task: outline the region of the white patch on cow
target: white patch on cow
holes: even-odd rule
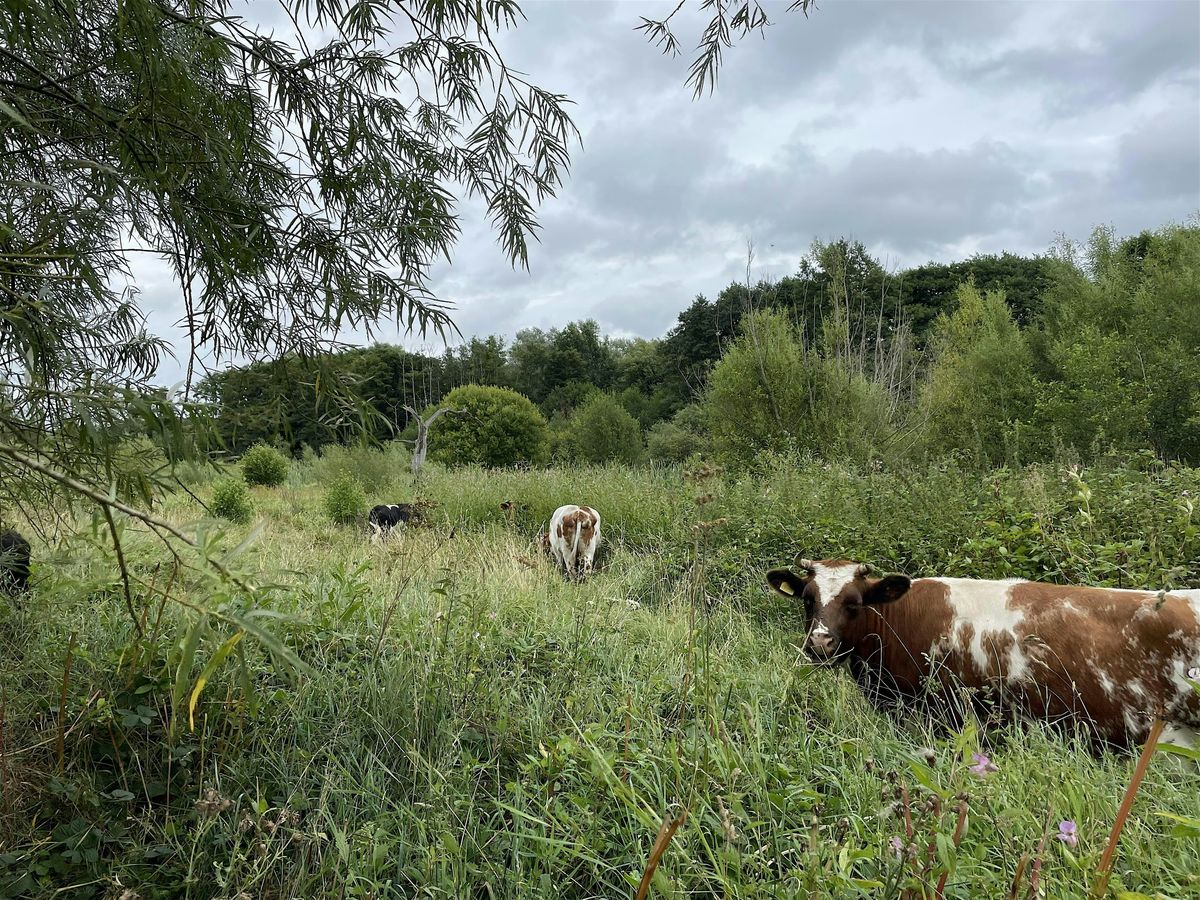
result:
[[[1115,696],[1115,685],[1113,681],[1106,671],[1101,670],[1097,670],[1097,675],[1098,681],[1107,697],[1112,698]]]
[[[1144,724],[1140,722],[1138,716],[1134,710],[1128,707],[1124,707],[1122,711],[1122,718],[1127,730],[1131,734],[1136,734],[1145,730]]]
[[[836,566],[827,566],[820,563],[815,563],[813,577],[817,590],[817,601],[816,605],[817,611],[824,605],[833,601],[844,588],[848,584],[854,580],[858,565],[852,562]]]
[[[1168,743],[1190,748],[1194,748],[1200,740],[1200,732],[1187,726],[1170,723],[1165,726],[1160,738],[1160,743]]]
[[[1015,629],[1024,621],[1024,611],[1009,608],[1013,587],[1024,582],[1018,579],[994,581],[952,578],[931,579],[948,587],[948,600],[955,614],[950,630],[953,641],[961,643],[963,630],[969,625],[973,631],[969,647],[970,656],[979,674],[986,677],[989,671],[989,658],[984,646],[985,635],[996,636],[1007,634],[1013,639],[1004,674],[1007,680],[1014,682],[1026,678],[1030,665]]]
[[[1129,694],[1138,699],[1144,701],[1150,700],[1150,695],[1146,688],[1144,683],[1139,679],[1132,679],[1125,686]]]

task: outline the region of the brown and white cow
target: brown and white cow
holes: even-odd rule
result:
[[[796,560],[798,571],[774,569],[766,577],[774,591],[804,603],[807,623],[806,651],[821,662],[846,662],[871,698],[886,701],[928,697],[927,689],[969,687],[1016,713],[1051,721],[1084,723],[1104,742],[1127,745],[1144,740],[1156,712],[1168,722],[1162,739],[1194,745],[1200,732],[1200,698],[1193,685],[1200,680],[1200,590],[1161,592],[1056,585],[1020,580],[979,580],[952,578],[871,577],[870,567],[849,560]]]
[[[585,576],[592,571],[595,554],[601,539],[599,514],[592,508],[573,505],[565,505],[558,508],[552,516],[548,533],[551,555],[570,577]]]

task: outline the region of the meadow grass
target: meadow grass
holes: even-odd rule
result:
[[[259,588],[256,604],[221,580],[183,570],[170,590],[199,609],[237,610],[266,625],[306,666],[295,673],[238,629],[138,588],[134,611],[146,610],[146,636],[137,636],[102,530],[85,526],[56,548],[40,547],[34,595],[2,619],[3,762],[0,766],[0,896],[191,897],[632,897],[664,817],[686,815],[652,881],[652,897],[922,896],[947,872],[946,897],[1006,897],[1022,856],[1039,859],[1043,896],[1084,897],[1135,761],[1041,727],[947,728],[915,716],[892,718],[870,709],[846,674],[805,664],[797,615],[766,596],[760,574],[816,541],[890,565],[946,565],[982,575],[1004,565],[1103,569],[1128,522],[1141,521],[1137,539],[1190,565],[1196,535],[1179,534],[1177,500],[1195,472],[1129,472],[1106,487],[1167,504],[1149,524],[1110,495],[1079,522],[1078,478],[1032,470],[973,482],[952,467],[899,477],[791,465],[754,478],[686,480],[678,469],[585,468],[530,472],[430,469],[417,490],[405,472],[369,479],[368,502],[436,501],[421,526],[374,545],[361,527],[333,525],[321,510],[327,467],[295,463],[283,488],[252,488],[256,519],[246,525],[206,525],[213,547]],[[1110,891],[1200,897],[1200,846],[1170,815],[1195,818],[1200,777],[1189,763],[1158,755],[1126,826]],[[554,507],[569,500],[599,508],[608,545],[600,572],[583,584],[566,582],[532,544]],[[174,571],[164,545],[130,526],[124,540],[135,584],[164,586]],[[204,518],[202,506],[182,492],[165,499],[163,516],[189,527]],[[974,752],[986,752],[998,769],[982,779],[968,772]],[[1078,823],[1078,847],[1054,839],[1063,819]],[[969,810],[959,847],[952,842],[960,802]],[[188,709],[199,676],[225,651]],[[904,793],[915,835],[906,839]]]

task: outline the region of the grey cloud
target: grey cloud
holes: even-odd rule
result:
[[[1135,191],[1150,199],[1174,199],[1200,207],[1200,104],[1191,107],[1164,111],[1138,125],[1120,139],[1114,180],[1122,183],[1127,191]]]
[[[977,76],[998,89],[1013,82],[1038,85],[1043,91],[1043,106],[1051,115],[1069,117],[1096,105],[1125,101],[1158,83],[1183,77],[1194,82],[1200,31],[1200,5],[1188,2],[1144,0],[1137,3],[1076,4],[1057,9],[1046,33],[1057,37],[1055,41],[991,52],[982,47],[977,61],[964,64],[959,70],[965,76]]]

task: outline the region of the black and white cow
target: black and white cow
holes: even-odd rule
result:
[[[7,529],[0,533],[0,594],[14,597],[27,592],[30,569],[31,549],[29,542],[15,530]]]
[[[386,537],[395,526],[408,523],[419,517],[419,513],[413,504],[403,503],[399,504],[377,505],[371,509],[368,516],[368,523],[372,530],[373,539]]]

